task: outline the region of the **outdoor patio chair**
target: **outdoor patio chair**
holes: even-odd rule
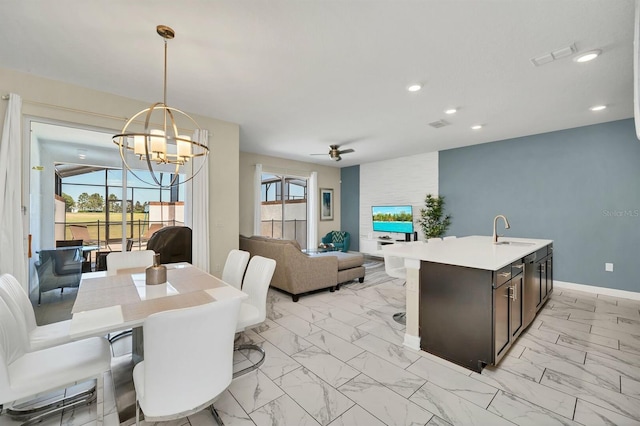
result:
[[[85,245],[95,245],[100,246],[100,242],[99,239],[95,239],[90,236],[87,225],[69,225],[69,229],[71,233],[74,240],[82,240]]]

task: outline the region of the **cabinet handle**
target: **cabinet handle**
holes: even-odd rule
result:
[[[521,264],[514,264],[513,267],[518,269],[522,269],[524,267],[524,263],[519,263]]]
[[[513,286],[507,286],[508,290],[507,294],[506,294],[503,296],[511,299],[515,301],[517,300],[517,290],[515,285]]]
[[[511,276],[511,273],[509,272],[504,272],[497,274],[502,277],[507,278]]]

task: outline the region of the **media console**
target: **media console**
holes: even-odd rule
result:
[[[396,244],[394,243],[405,242],[405,240],[398,240],[391,238],[387,239],[381,238],[368,238],[360,237],[360,252],[372,256],[383,257],[382,247],[385,245]]]

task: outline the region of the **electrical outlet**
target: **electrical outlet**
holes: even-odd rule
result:
[[[605,271],[608,272],[613,272],[614,268],[614,267],[613,263],[605,263]]]

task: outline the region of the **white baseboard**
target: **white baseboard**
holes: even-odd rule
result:
[[[411,335],[405,334],[403,345],[415,350],[420,350],[420,337]]]
[[[640,300],[640,292],[636,292],[600,287],[589,285],[566,282],[554,280],[553,283],[555,288],[580,291],[591,293],[607,295],[608,296],[623,298],[635,300]]]

